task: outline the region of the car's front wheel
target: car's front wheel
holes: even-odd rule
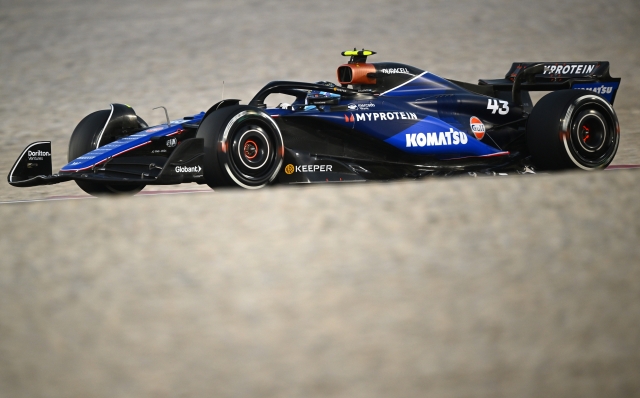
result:
[[[272,182],[276,177],[282,165],[284,153],[284,147],[281,133],[277,125],[267,113],[257,107],[234,105],[217,110],[206,116],[199,127],[196,137],[204,139],[204,150],[203,171],[206,183],[213,188],[232,186],[253,189],[261,188]]]
[[[100,135],[108,121],[111,113],[109,110],[101,110],[90,114],[81,120],[72,133],[69,144],[68,159],[69,162],[99,147],[108,143],[110,139],[106,139]],[[124,195],[134,195],[142,190],[146,186],[142,184],[103,183],[91,181],[76,180],[76,184],[85,192],[93,196],[102,196],[119,194]],[[146,126],[146,123],[138,117],[140,125]]]

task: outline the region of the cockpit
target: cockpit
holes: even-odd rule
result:
[[[293,104],[281,104],[296,110],[309,110],[317,108],[318,106],[337,105],[341,98],[373,98],[404,84],[422,74],[423,70],[408,65],[390,62],[368,63],[366,58],[376,53],[369,50],[344,51],[341,55],[350,57],[348,63],[338,66],[337,73],[339,85],[325,81],[313,83],[282,81],[273,81],[262,88],[250,102],[249,105],[266,108],[265,99],[271,94],[283,94],[295,97]]]

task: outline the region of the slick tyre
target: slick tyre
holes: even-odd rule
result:
[[[106,141],[98,143],[98,138],[101,132],[108,120],[110,114],[110,110],[101,110],[90,114],[80,121],[72,133],[69,144],[68,159],[69,162],[95,149],[99,146],[105,145]],[[128,195],[134,195],[142,190],[146,186],[143,184],[108,184],[89,181],[75,180],[76,184],[84,191],[93,196],[102,196],[119,194]]]
[[[270,116],[259,108],[241,105],[236,105],[220,109],[206,116],[198,129],[197,137],[204,139],[204,150],[203,171],[206,183],[212,188],[227,187],[240,187],[248,189],[256,189],[264,187],[275,179],[282,165],[284,152],[284,147],[281,133],[277,125]]]
[[[612,161],[618,149],[620,138],[620,131],[617,117],[611,105],[603,98],[597,94],[581,90],[562,90],[548,94],[539,100],[531,112],[526,129],[527,141],[534,165],[540,170],[562,170],[573,169],[594,170],[606,168]]]

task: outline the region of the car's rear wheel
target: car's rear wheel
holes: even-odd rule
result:
[[[69,144],[68,159],[69,162],[99,147],[108,143],[107,140],[101,139],[99,143],[100,134],[108,120],[110,114],[110,110],[101,110],[90,114],[80,121],[72,133]],[[91,181],[75,180],[76,184],[84,191],[93,196],[100,196],[120,194],[127,195],[134,195],[142,190],[146,185],[140,184],[102,183]],[[142,124],[147,125],[142,119],[139,119]]]
[[[255,189],[264,187],[275,179],[283,161],[284,151],[282,135],[277,125],[267,113],[258,108],[248,106],[236,105],[220,109],[206,116],[198,129],[197,138],[204,138],[204,154],[203,169],[205,180],[210,187],[215,188],[228,186]]]
[[[615,112],[609,103],[599,95],[581,90],[562,90],[545,95],[535,106],[529,118],[527,126],[527,141],[534,165],[539,169],[546,170],[580,169],[589,170],[604,169],[611,163],[617,151],[620,139],[619,124]]]

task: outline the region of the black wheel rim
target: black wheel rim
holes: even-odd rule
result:
[[[604,145],[609,134],[606,124],[601,115],[595,112],[588,112],[578,119],[575,126],[576,139],[579,145],[579,150],[586,154],[594,153],[601,149]]]
[[[263,127],[255,124],[245,124],[238,129],[234,134],[231,147],[232,151],[231,156],[236,167],[244,174],[251,177],[258,177],[266,171],[269,167],[269,163],[273,161],[274,153],[273,149],[274,145],[273,141]]]
[[[595,102],[580,105],[575,111],[571,121],[569,133],[568,148],[574,161],[579,163],[582,168],[591,169],[604,167],[610,163],[617,149],[619,138],[615,122],[611,118],[606,110],[601,104]]]
[[[228,163],[229,171],[233,179],[247,187],[258,187],[270,181],[273,177],[277,168],[279,167],[277,154],[280,146],[277,141],[272,127],[258,117],[251,116],[239,119],[237,126],[232,129],[229,139]]]

